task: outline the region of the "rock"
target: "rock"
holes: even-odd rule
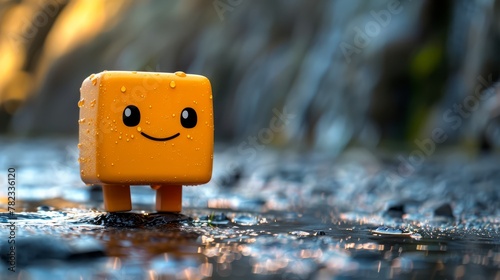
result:
[[[199,223],[205,223],[213,225],[221,225],[228,224],[230,221],[228,217],[223,213],[219,213],[221,214],[203,215],[201,216],[194,222]]]
[[[80,260],[90,258],[101,257],[105,255],[103,246],[96,239],[89,237],[77,238],[70,240],[46,236],[42,237],[36,236],[38,237],[20,238],[16,239],[16,263],[21,267],[49,260]],[[8,252],[7,243],[1,245],[0,247],[2,252]],[[1,259],[7,263],[7,254],[2,254]]]
[[[91,258],[101,257],[105,255],[105,250],[102,244],[97,240],[93,238],[88,237],[79,238],[68,240],[69,253],[69,259],[74,260],[78,259],[79,260]]]
[[[37,211],[52,211],[56,208],[49,206],[45,205],[41,205],[37,207]]]
[[[233,169],[226,174],[225,174],[218,179],[218,184],[223,187],[227,187],[228,188],[233,187],[240,181],[243,176],[243,170],[242,166],[238,165]]]
[[[224,213],[219,213],[221,214],[215,214],[215,215],[211,217],[211,224],[218,225],[227,224],[229,223],[229,219],[228,218]]]
[[[164,225],[168,223],[183,221],[188,220],[189,217],[181,214],[175,213],[150,213],[142,214],[126,212],[124,213],[110,213],[102,214],[92,218],[86,218],[78,222],[81,223],[87,223],[109,227],[125,227],[130,228],[151,227],[155,227]]]
[[[257,220],[255,217],[248,215],[237,215],[233,220],[234,223],[239,225],[248,226],[252,225],[257,224]]]
[[[402,218],[405,213],[406,215],[405,206],[405,205],[401,203],[402,204],[395,204],[391,206],[389,206],[387,210],[384,213],[384,215],[394,218]]]
[[[284,168],[280,170],[277,171],[277,176],[281,179],[287,181],[299,183],[302,183],[306,174],[304,170],[299,167],[300,168],[287,168],[289,169]]]
[[[434,216],[437,217],[442,217],[454,219],[456,217],[454,217],[452,208],[449,203],[445,203],[438,207],[434,210]]]
[[[406,237],[411,235],[412,233],[406,230],[400,229],[398,228],[381,226],[376,229],[372,231],[372,234],[380,236],[385,236],[402,237]]]

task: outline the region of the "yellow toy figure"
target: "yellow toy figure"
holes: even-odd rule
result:
[[[87,184],[100,184],[103,188],[104,204],[105,210],[111,212],[131,210],[130,185],[149,185],[156,190],[156,210],[160,212],[179,212],[182,208],[182,185],[194,185],[206,183],[211,179],[213,156],[213,111],[211,86],[209,80],[203,76],[187,74],[183,72],[165,73],[115,71],[105,71],[98,74],[93,74],[84,80],[80,90],[81,98],[78,104],[80,111],[79,127],[80,171],[82,180]]]

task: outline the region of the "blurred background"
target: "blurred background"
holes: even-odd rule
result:
[[[492,150],[500,144],[500,122],[497,118],[500,106],[495,85],[500,71],[500,0],[410,1],[298,1],[202,0],[182,1],[74,0],[0,0],[0,134],[10,136],[77,135],[79,87],[88,75],[106,70],[127,70],[173,72],[180,70],[206,76],[211,80],[214,94],[216,141],[312,150],[335,154],[352,145],[372,148],[419,147],[418,141],[429,139],[441,145],[456,145],[477,151]],[[270,130],[273,117],[286,117],[284,129]]]
[[[128,279],[200,279],[204,277],[250,279],[279,279],[344,279],[500,279],[500,158],[494,153],[500,146],[500,0],[315,0],[155,0],[0,0],[0,171],[0,229],[9,228],[14,219],[7,211],[12,204],[11,182],[15,183],[18,265],[30,267],[7,279]],[[153,214],[154,192],[147,186],[131,188],[134,212],[104,213],[101,187],[88,187],[81,181],[77,147],[79,86],[87,76],[106,70],[185,72],[209,77],[213,89],[216,145],[212,180],[205,186],[183,188],[183,216]],[[0,252],[5,244],[10,230],[0,230]],[[7,271],[6,257],[0,255],[0,270]]]

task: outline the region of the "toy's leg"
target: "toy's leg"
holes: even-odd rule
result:
[[[151,189],[152,188],[156,190],[156,210],[159,212],[180,212],[182,209],[182,185],[151,185]]]
[[[106,185],[106,184],[101,187],[103,188],[104,206],[105,210],[109,212],[128,211],[132,210],[131,202],[130,185]]]

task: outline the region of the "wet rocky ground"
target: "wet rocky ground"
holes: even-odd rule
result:
[[[325,155],[293,153],[268,148],[251,154],[239,154],[236,149],[223,146],[216,147],[213,180],[205,186],[184,187],[183,212],[179,214],[158,214],[153,211],[154,193],[148,186],[132,187],[133,212],[109,214],[102,211],[102,194],[100,188],[85,186],[79,178],[76,139],[21,140],[0,138],[0,279],[290,279],[500,279],[500,158],[491,156],[468,156],[454,151],[424,159],[416,164],[403,166],[397,154],[375,154],[362,150],[351,150],[336,159]],[[16,168],[16,202],[14,215],[8,214],[8,168]],[[15,272],[9,271],[9,239],[13,223],[15,227]]]

